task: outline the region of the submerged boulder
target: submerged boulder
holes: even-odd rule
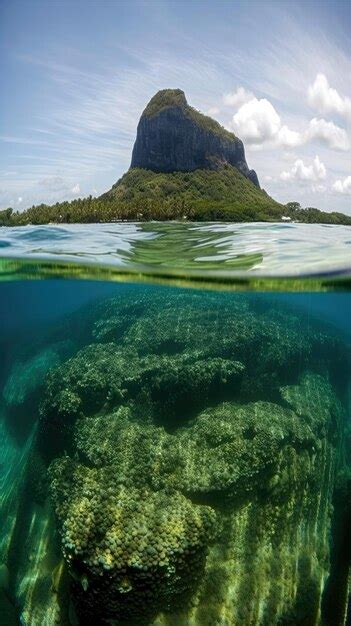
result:
[[[195,590],[204,567],[205,559],[213,534],[215,513],[208,507],[194,505],[179,493],[170,493],[166,491],[154,491],[119,485],[118,466],[97,469],[85,467],[67,458],[54,461],[50,470],[52,496],[61,534],[63,553],[74,579],[74,592],[77,612],[84,624],[87,619],[118,619],[122,624],[143,623],[161,611],[175,610],[184,606],[184,602]]]
[[[324,586],[330,567],[330,533],[333,490],[343,434],[342,367],[347,354],[338,338],[317,322],[304,327],[302,314],[257,298],[220,294],[137,292],[99,305],[89,318],[89,344],[49,373],[42,405],[37,447],[45,459],[63,555],[70,572],[72,600],[79,624],[163,625],[176,618],[190,626],[250,624],[318,624]]]

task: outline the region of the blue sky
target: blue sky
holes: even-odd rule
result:
[[[128,169],[139,116],[150,98],[159,88],[176,87],[183,88],[190,104],[211,115],[244,140],[249,166],[256,169],[262,186],[280,201],[298,200],[304,205],[351,213],[351,55],[349,41],[351,29],[351,6],[345,1],[229,1],[99,0],[0,0],[0,68],[2,83],[0,110],[0,207],[12,206],[19,210],[39,201],[53,202],[105,191]]]

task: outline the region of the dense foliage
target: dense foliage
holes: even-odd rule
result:
[[[285,207],[285,215],[289,216],[296,221],[308,223],[336,224],[351,225],[351,216],[349,216],[339,212],[325,212],[313,207],[302,208],[298,202],[289,202]]]
[[[43,204],[33,206],[22,212],[15,212],[10,208],[0,211],[0,225],[15,225],[55,223],[83,223],[106,222],[118,220],[156,220],[187,219],[197,221],[225,220],[234,222],[253,221],[279,221],[285,216],[297,221],[351,225],[351,217],[336,212],[326,213],[314,208],[302,209],[298,203],[280,204],[272,199],[266,192],[256,187],[233,166],[225,166],[218,170],[198,170],[191,172],[157,173],[147,170],[135,168],[130,170],[105,194],[97,198],[89,197],[49,205]]]

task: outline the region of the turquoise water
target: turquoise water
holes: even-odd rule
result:
[[[269,225],[112,224],[108,225],[0,229],[0,303],[0,449],[0,624],[118,626],[346,625],[350,561],[350,335],[351,295],[349,287],[351,238],[349,228],[295,224]]]

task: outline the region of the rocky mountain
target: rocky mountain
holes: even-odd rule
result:
[[[132,154],[131,168],[140,168],[150,170],[154,172],[188,172],[200,169],[216,170],[225,165],[230,165],[235,167],[259,189],[259,182],[255,170],[250,170],[246,162],[244,147],[242,141],[211,118],[202,114],[188,104],[184,92],[179,89],[167,89],[160,91],[152,98],[143,112],[137,128],[137,135]]]
[[[155,94],[144,110],[138,124],[137,135],[133,150],[130,169],[98,200],[109,207],[110,214],[119,219],[170,219],[215,220],[252,221],[280,220],[285,208],[269,196],[260,186],[256,172],[248,168],[242,141],[211,118],[202,114],[188,104],[184,92],[179,89],[166,89]]]
[[[70,222],[107,222],[119,220],[174,220],[247,222],[258,221],[280,221],[286,218],[310,223],[351,224],[351,218],[341,213],[320,211],[314,208],[303,209],[296,203],[281,204],[268,195],[260,186],[256,172],[248,168],[242,141],[211,118],[202,114],[188,104],[184,92],[179,89],[166,89],[158,92],[147,105],[139,121],[130,167],[108,191],[95,198],[91,196],[49,206],[44,204],[31,207],[24,211],[13,211],[11,207],[0,210],[0,226]]]

